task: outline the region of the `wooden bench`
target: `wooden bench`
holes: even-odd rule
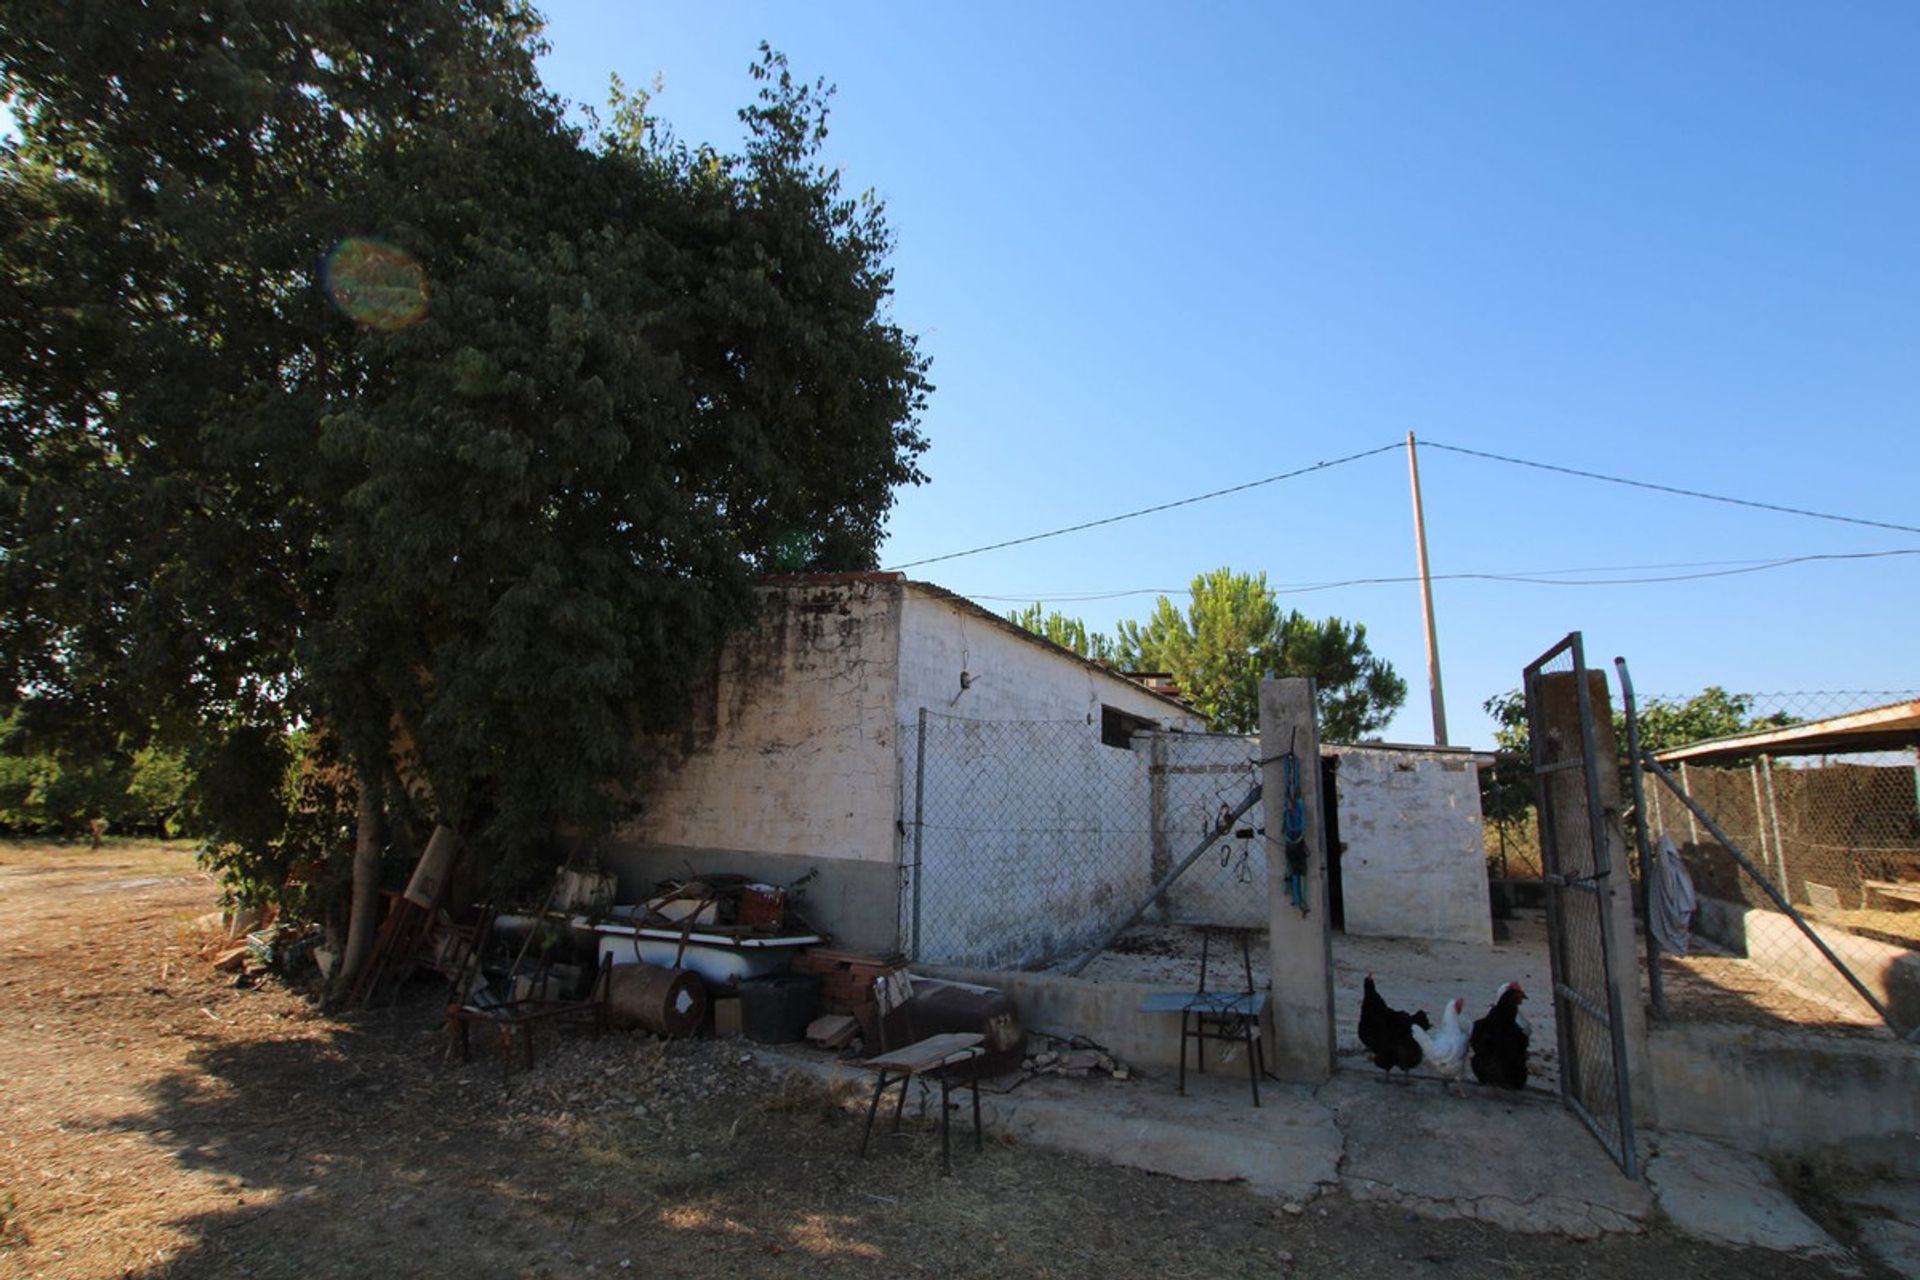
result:
[[[878,1073],[860,1149],[862,1157],[866,1155],[877,1109],[885,1089],[896,1077],[900,1088],[892,1127],[898,1132],[908,1089],[915,1076],[931,1074],[941,1082],[940,1132],[944,1172],[951,1173],[949,1107],[950,1068],[985,1057],[984,1036],[978,1033],[942,1033],[863,1061],[859,1066]],[[976,1150],[983,1150],[977,1068],[962,1084],[972,1091]]]

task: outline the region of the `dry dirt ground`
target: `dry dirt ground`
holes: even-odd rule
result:
[[[859,1111],[818,1088],[783,1084],[761,1072],[749,1043],[566,1034],[506,1091],[490,1056],[466,1066],[445,1062],[437,991],[425,982],[395,1010],[332,1018],[274,979],[243,988],[198,960],[191,920],[214,905],[217,891],[182,850],[110,845],[98,852],[0,844],[0,1277],[579,1276],[1117,1277],[1352,1276],[1747,1276],[1763,1268],[1771,1280],[1838,1274],[1813,1261],[1690,1244],[1662,1230],[1582,1244],[1462,1222],[1433,1222],[1331,1196],[1292,1214],[1238,1186],[1185,1184],[1002,1142],[957,1151],[953,1177],[942,1177],[928,1123],[858,1160]]]

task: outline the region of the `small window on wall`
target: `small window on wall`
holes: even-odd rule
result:
[[[1152,720],[1130,714],[1112,707],[1103,705],[1101,717],[1101,739],[1104,745],[1124,749],[1130,748],[1133,734],[1151,730],[1156,726]]]

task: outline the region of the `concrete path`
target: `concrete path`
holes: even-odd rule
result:
[[[1647,1173],[1661,1209],[1679,1230],[1699,1238],[1727,1244],[1836,1257],[1845,1252],[1794,1203],[1759,1157],[1699,1137],[1672,1133],[1657,1135],[1652,1141]]]
[[[1451,1094],[1436,1082],[1384,1083],[1370,1073],[1344,1072],[1317,1089],[1266,1082],[1254,1109],[1244,1075],[1189,1076],[1187,1097],[1177,1096],[1171,1075],[1132,1080],[1036,1078],[1005,1094],[982,1090],[986,1131],[1146,1171],[1196,1181],[1241,1181],[1295,1213],[1318,1195],[1339,1191],[1358,1199],[1390,1203],[1425,1217],[1474,1219],[1513,1231],[1590,1238],[1609,1232],[1636,1232],[1659,1214],[1681,1232],[1714,1242],[1837,1258],[1847,1253],[1797,1207],[1758,1158],[1688,1134],[1641,1135],[1648,1179],[1627,1180],[1577,1119],[1554,1099],[1463,1088]],[[759,1046],[762,1059],[865,1091],[873,1077],[804,1048]],[[1887,1217],[1883,1258],[1914,1247],[1897,1215]],[[937,1108],[937,1088],[910,1101],[910,1109]],[[964,1107],[954,1123],[966,1129]]]

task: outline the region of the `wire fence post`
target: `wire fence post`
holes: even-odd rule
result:
[[[1763,753],[1759,758],[1764,784],[1768,823],[1772,833],[1774,855],[1783,892],[1791,896],[1791,887],[1775,792],[1772,756]]]
[[[911,959],[918,961],[921,957],[921,923],[925,806],[926,747],[927,741],[927,709],[923,706],[918,710],[915,791],[914,854],[913,862],[911,919],[912,935]]]
[[[1655,868],[1647,819],[1647,796],[1641,764],[1639,728],[1634,690],[1625,657],[1616,657],[1615,664],[1621,683],[1627,735],[1635,835],[1641,872],[1640,905],[1643,913],[1648,971],[1648,992],[1651,1006],[1656,1013],[1665,1015],[1666,1009],[1659,942],[1654,924],[1655,898],[1659,873]]]

